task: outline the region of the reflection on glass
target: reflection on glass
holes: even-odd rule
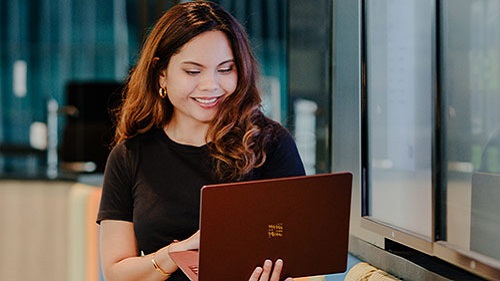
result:
[[[442,76],[443,92],[446,102],[446,127],[445,132],[447,141],[444,145],[448,161],[447,204],[447,241],[464,250],[470,250],[496,259],[499,267],[500,253],[500,172],[500,30],[500,20],[497,15],[500,14],[500,2],[495,0],[468,1],[464,0],[443,1],[442,17],[443,23],[441,32],[443,47],[442,63],[443,69]]]
[[[369,215],[376,219],[426,238],[432,237],[432,130],[433,123],[432,116],[432,83],[433,9],[433,1],[409,0],[388,0],[384,1],[367,1],[366,14],[367,81],[369,177]]]

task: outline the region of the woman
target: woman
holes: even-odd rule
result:
[[[100,225],[101,264],[106,280],[187,280],[167,254],[171,251],[197,249],[199,241],[198,223],[199,217],[200,189],[204,184],[303,175],[304,169],[295,144],[289,133],[280,125],[265,117],[260,110],[260,97],[256,86],[257,66],[244,31],[234,18],[216,4],[208,2],[189,2],[174,6],[161,17],[146,40],[136,67],[131,73],[124,91],[124,101],[118,113],[114,148],[109,157],[105,173],[101,204],[97,220]],[[266,260],[261,268],[249,269],[250,280],[279,280],[283,261]]]

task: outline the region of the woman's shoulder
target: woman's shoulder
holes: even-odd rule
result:
[[[278,122],[269,119],[266,128],[267,135],[268,133],[271,139],[267,142],[266,149],[266,162],[259,170],[260,175],[256,176],[263,178],[272,178],[301,175],[305,174],[303,164],[298,151],[297,146],[293,137],[289,130]]]
[[[158,135],[157,130],[152,130],[145,133],[136,135],[136,136],[127,139],[115,145],[112,149],[109,155],[108,160],[109,164],[119,165],[123,165],[127,163],[131,165],[136,162],[140,158],[140,154],[146,151],[154,151],[156,150],[153,144]]]
[[[154,129],[147,132],[128,138],[121,142],[114,145],[111,151],[111,155],[118,156],[124,156],[134,154],[138,152],[146,147],[151,147],[155,141],[156,143],[160,135],[159,135],[158,131]]]
[[[125,149],[130,150],[134,150],[143,145],[149,144],[158,140],[161,136],[161,130],[156,128],[155,128],[143,133],[141,133],[134,136],[125,140],[117,145],[117,146],[121,146]]]

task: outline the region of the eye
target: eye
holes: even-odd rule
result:
[[[200,73],[200,71],[198,70],[184,70],[186,74],[187,73],[189,75],[196,75]]]
[[[218,69],[218,72],[221,73],[229,73],[233,71],[233,66],[230,66],[226,67]]]

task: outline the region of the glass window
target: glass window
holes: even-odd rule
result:
[[[367,109],[366,116],[367,160],[368,206],[367,215],[376,220],[405,230],[427,239],[432,239],[433,234],[432,203],[432,167],[433,89],[433,35],[434,5],[432,0],[388,0],[384,1],[366,1],[366,35],[365,39],[367,75],[366,93]]]
[[[500,169],[500,21],[500,2],[493,0],[448,0],[442,1],[422,0],[365,0],[364,5],[364,27],[363,58],[366,65],[366,82],[363,94],[362,138],[363,193],[364,197],[363,216],[384,226],[375,231],[387,238],[405,244],[401,238],[391,237],[386,230],[402,230],[406,234],[429,245],[424,251],[410,242],[411,246],[482,276],[497,276],[500,268]]]
[[[500,268],[500,183],[500,28],[500,17],[500,2],[495,0],[470,1],[466,0],[443,1],[442,12],[442,27],[440,31],[442,44],[442,92],[445,102],[446,127],[442,129],[446,140],[444,147],[447,158],[446,210],[447,214],[447,242],[463,250],[470,250],[497,260],[496,265]]]

